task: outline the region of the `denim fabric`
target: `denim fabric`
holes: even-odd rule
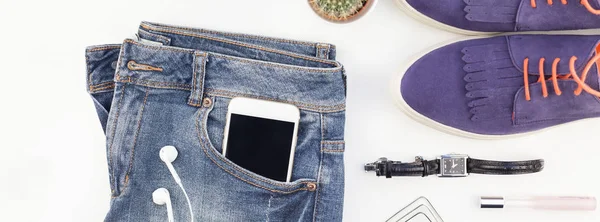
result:
[[[167,221],[166,207],[152,203],[152,191],[164,187],[170,192],[176,221],[190,221],[188,207],[184,195],[159,157],[159,149],[170,144],[178,149],[179,155],[173,163],[190,198],[196,221],[341,221],[344,190],[344,169],[345,75],[342,65],[335,61],[335,46],[328,44],[314,43],[172,26],[143,22],[138,33],[139,40],[126,39],[121,45],[92,46],[86,50],[88,87],[107,138],[107,155],[112,195],[111,206],[105,221]],[[248,97],[294,104],[302,111],[291,182],[278,182],[253,173],[238,166],[220,155],[228,103],[233,97]]]

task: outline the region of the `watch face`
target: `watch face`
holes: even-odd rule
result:
[[[443,174],[446,175],[461,175],[466,174],[465,169],[466,171],[465,163],[466,165],[465,160],[467,159],[461,158],[449,158],[447,159],[443,159]]]

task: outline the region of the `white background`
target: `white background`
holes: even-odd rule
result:
[[[138,0],[134,1],[108,0],[101,1],[57,0],[18,1],[0,0],[0,74],[2,83],[0,89],[0,139],[2,150],[0,157],[0,221],[102,221],[108,209],[110,196],[103,134],[92,103],[85,89],[85,72],[84,49],[89,45],[121,42],[135,32],[140,21],[144,20],[171,24],[333,43],[338,46],[338,59],[347,67],[349,86],[347,115],[346,188],[344,221],[383,221],[419,196],[427,196],[446,222],[600,221],[600,212],[555,212],[524,210],[482,210],[477,207],[478,195],[586,195],[600,197],[600,183],[598,176],[600,151],[597,146],[600,129],[600,120],[588,120],[560,127],[522,138],[492,141],[477,141],[444,134],[413,121],[395,107],[388,91],[389,82],[409,58],[431,46],[459,36],[423,25],[408,17],[389,0],[381,0],[369,15],[351,24],[342,25],[329,23],[316,16],[304,0]],[[524,176],[488,176],[474,175],[464,179],[420,178],[384,179],[362,172],[362,164],[384,156],[403,161],[412,161],[413,156],[420,155],[430,158],[450,152],[465,153],[477,158],[502,160],[544,158],[547,164],[543,173]],[[439,73],[441,82],[445,73]]]

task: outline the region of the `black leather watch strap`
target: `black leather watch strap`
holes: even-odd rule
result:
[[[435,160],[436,161],[429,161],[423,160],[425,161],[418,162],[408,163],[388,164],[386,172],[386,177],[393,176],[426,176],[436,174],[439,172],[439,161]]]
[[[467,161],[467,171],[470,173],[481,174],[504,175],[526,174],[539,172],[543,170],[544,164],[544,160],[515,161],[495,161],[483,160],[468,158]]]
[[[365,165],[365,171],[375,171],[377,176],[386,176],[386,178],[390,178],[394,176],[420,176],[424,177],[430,175],[438,174],[439,170],[439,160],[434,160],[430,161],[424,160],[419,160],[415,162],[409,163],[403,163],[399,161],[388,161],[387,158],[380,158],[377,162]]]
[[[425,177],[431,175],[435,175],[440,174],[440,162],[438,159],[434,160],[421,160],[419,157],[416,162],[408,163],[402,163],[398,161],[390,161],[385,158],[381,158],[378,162],[365,165],[365,171],[375,171],[378,176],[385,176],[388,178],[395,176],[420,176]],[[539,172],[543,170],[544,160],[513,161],[497,161],[483,160],[468,158],[467,161],[467,172],[476,174],[505,175],[526,174]]]

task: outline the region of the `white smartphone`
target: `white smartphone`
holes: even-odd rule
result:
[[[297,134],[300,117],[300,111],[296,106],[289,104],[255,99],[240,97],[231,99],[228,109],[226,124],[224,132],[223,149],[223,155],[228,159],[238,165],[252,172],[270,179],[283,182],[290,182],[292,172],[295,149],[297,141]]]

